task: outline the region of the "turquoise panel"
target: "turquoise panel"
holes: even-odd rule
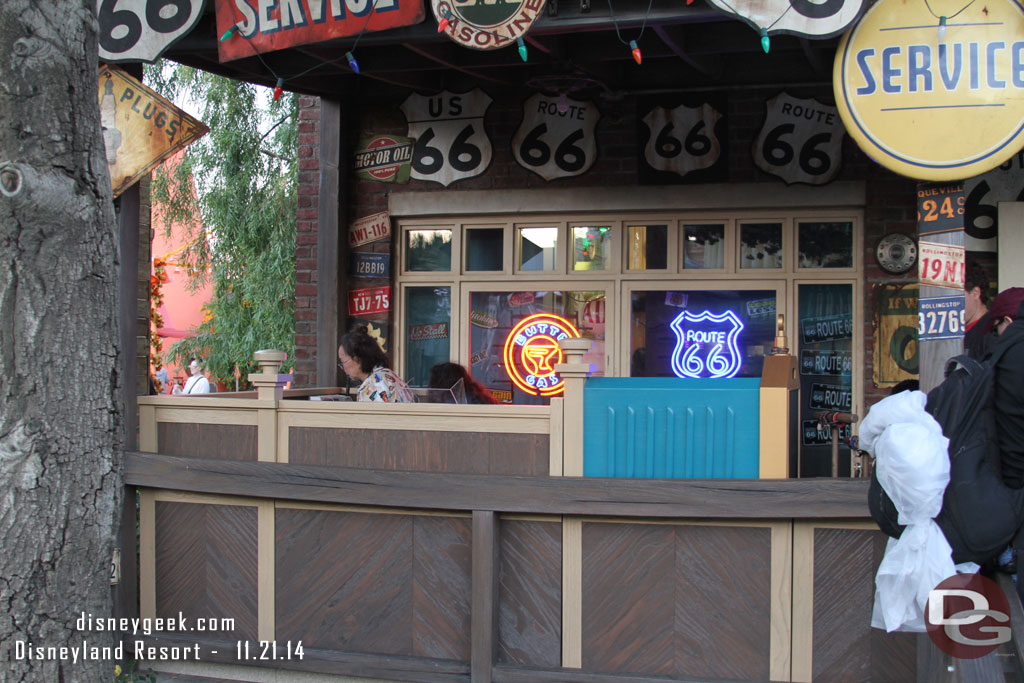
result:
[[[667,478],[759,478],[759,378],[702,379],[660,378],[592,378],[587,380],[584,391],[584,475],[599,477]]]

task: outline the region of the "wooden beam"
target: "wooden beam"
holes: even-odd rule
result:
[[[489,476],[399,472],[362,469],[203,459],[128,452],[125,458],[125,481],[135,486],[324,503],[470,511],[487,510],[503,513],[604,516],[635,518],[700,518],[704,519],[827,518],[869,519],[866,481],[847,479],[765,480],[665,480]]]
[[[664,44],[681,60],[695,70],[707,76],[714,76],[717,70],[708,67],[688,54],[685,49],[670,36],[667,27],[656,23],[652,28]]]
[[[316,371],[315,385],[322,387],[337,385],[337,346],[339,339],[339,318],[338,313],[339,291],[344,283],[347,264],[339,259],[342,250],[340,236],[342,232],[339,217],[341,146],[342,115],[340,101],[321,99],[319,129],[319,174],[317,234]]]
[[[471,610],[471,683],[492,683],[492,668],[496,660],[498,633],[498,576],[499,560],[498,517],[491,511],[476,511],[472,513],[472,579]]]
[[[478,79],[504,86],[512,86],[513,83],[484,75],[477,69],[471,69],[463,67],[431,51],[411,43],[403,43],[402,47],[417,55],[449,69],[463,73],[472,77]]]

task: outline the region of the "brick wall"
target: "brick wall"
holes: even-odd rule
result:
[[[483,175],[451,184],[450,190],[467,190],[589,187],[626,188],[637,185],[637,104],[632,98],[613,103],[598,103],[602,116],[598,125],[599,155],[591,169],[581,176],[548,182],[520,166],[513,157],[510,142],[522,118],[522,101],[529,94],[517,93],[500,94],[485,88],[495,100],[487,111],[485,125],[493,147],[493,160]],[[864,339],[864,393],[867,405],[887,394],[887,389],[878,389],[872,384],[873,320],[877,285],[884,282],[916,282],[915,276],[892,277],[878,268],[874,254],[876,243],[886,232],[916,232],[915,181],[895,175],[871,162],[847,136],[843,148],[843,166],[837,180],[867,180],[867,205],[865,211],[864,259],[865,267],[864,300],[869,313],[865,316]],[[296,386],[310,386],[314,379],[316,226],[318,99],[304,97],[300,127],[300,195],[297,265],[297,351]],[[781,182],[762,172],[751,162],[751,146],[764,120],[764,102],[776,93],[770,90],[730,92],[728,102],[729,182]],[[358,180],[339,193],[352,208],[350,215],[359,217],[385,210],[390,192],[436,192],[446,190],[438,183],[411,181],[406,186]],[[361,111],[361,130],[378,134],[406,134],[406,124],[400,108],[403,96],[393,101],[366,105]],[[830,88],[793,89],[787,91],[795,97],[813,97],[825,103],[833,100]],[[348,281],[347,287],[379,286],[380,281]],[[374,250],[388,249],[389,245],[377,244]],[[346,330],[349,321],[343,321],[339,329]]]

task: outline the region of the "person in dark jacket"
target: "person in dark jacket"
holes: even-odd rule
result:
[[[1001,457],[1003,481],[1012,488],[1024,488],[1024,287],[1014,287],[1005,290],[996,297],[989,311],[991,329],[998,335],[992,347],[993,353],[1005,349],[996,363],[994,405],[996,424],[996,435]]]
[[[466,404],[495,404],[499,403],[482,384],[473,378],[466,368],[457,363],[443,362],[435,365],[430,369],[429,378],[429,387],[437,389],[452,389],[459,381],[463,382]]]
[[[978,361],[982,360],[988,352],[994,340],[993,335],[987,331],[989,327],[988,295],[987,290],[989,282],[987,272],[981,265],[974,261],[969,261],[966,265],[965,284],[964,288],[965,298],[965,319],[964,350],[966,354]]]

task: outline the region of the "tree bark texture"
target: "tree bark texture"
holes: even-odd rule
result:
[[[121,494],[121,453],[124,442],[118,366],[117,245],[115,221],[98,108],[98,56],[95,0],[1,0],[0,5],[0,329],[0,681],[95,682],[113,679],[113,661],[72,661],[72,655],[38,658],[38,648],[111,646],[111,634],[78,630],[75,623],[83,612],[98,617],[110,616],[109,570]]]

